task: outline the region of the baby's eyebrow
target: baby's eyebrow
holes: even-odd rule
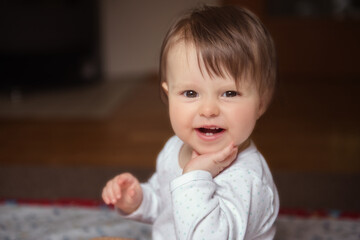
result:
[[[172,84],[173,88],[177,89],[179,88],[183,89],[184,88],[194,88],[198,86],[198,84],[191,82],[179,82],[181,83],[176,83]]]

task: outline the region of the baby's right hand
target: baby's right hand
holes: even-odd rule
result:
[[[112,204],[126,214],[129,214],[136,210],[140,205],[142,201],[143,196],[142,189],[138,180],[138,179],[129,173],[124,173],[119,175],[108,181],[102,192],[102,198],[106,204]]]

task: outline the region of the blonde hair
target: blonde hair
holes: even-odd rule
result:
[[[273,41],[268,31],[258,18],[251,12],[243,8],[238,8],[231,6],[215,7],[205,6],[195,10],[181,18],[170,27],[164,39],[161,49],[159,73],[160,77],[160,85],[167,81],[166,74],[167,55],[172,46],[182,41],[193,44],[197,52],[199,66],[200,68],[200,61],[204,62],[205,69],[211,76],[215,75],[221,77],[225,77],[229,75],[239,84],[246,79],[254,80],[260,96],[264,101],[264,105],[268,105],[271,100],[274,90],[276,82],[277,63],[276,62],[276,53]],[[166,94],[161,89],[161,94],[164,101],[167,102]]]

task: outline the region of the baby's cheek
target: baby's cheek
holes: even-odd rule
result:
[[[245,142],[250,136],[253,131],[255,124],[250,124],[242,127],[240,126],[229,135],[231,136],[233,143],[234,141],[234,145],[238,146]]]

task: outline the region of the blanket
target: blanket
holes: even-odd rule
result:
[[[151,239],[151,225],[140,223],[123,219],[110,207],[104,205],[96,201],[84,201],[64,200],[55,202],[47,201],[40,201],[34,202],[7,200],[2,200],[0,203],[0,240],[88,240],[92,238],[104,236],[128,238],[139,240],[147,240]],[[334,211],[286,210],[282,209],[277,220],[277,233],[275,239],[280,240],[294,239],[295,240],[319,240],[324,239],[329,240],[333,239],[352,240],[360,240],[360,214],[354,213],[347,213],[340,211]]]

